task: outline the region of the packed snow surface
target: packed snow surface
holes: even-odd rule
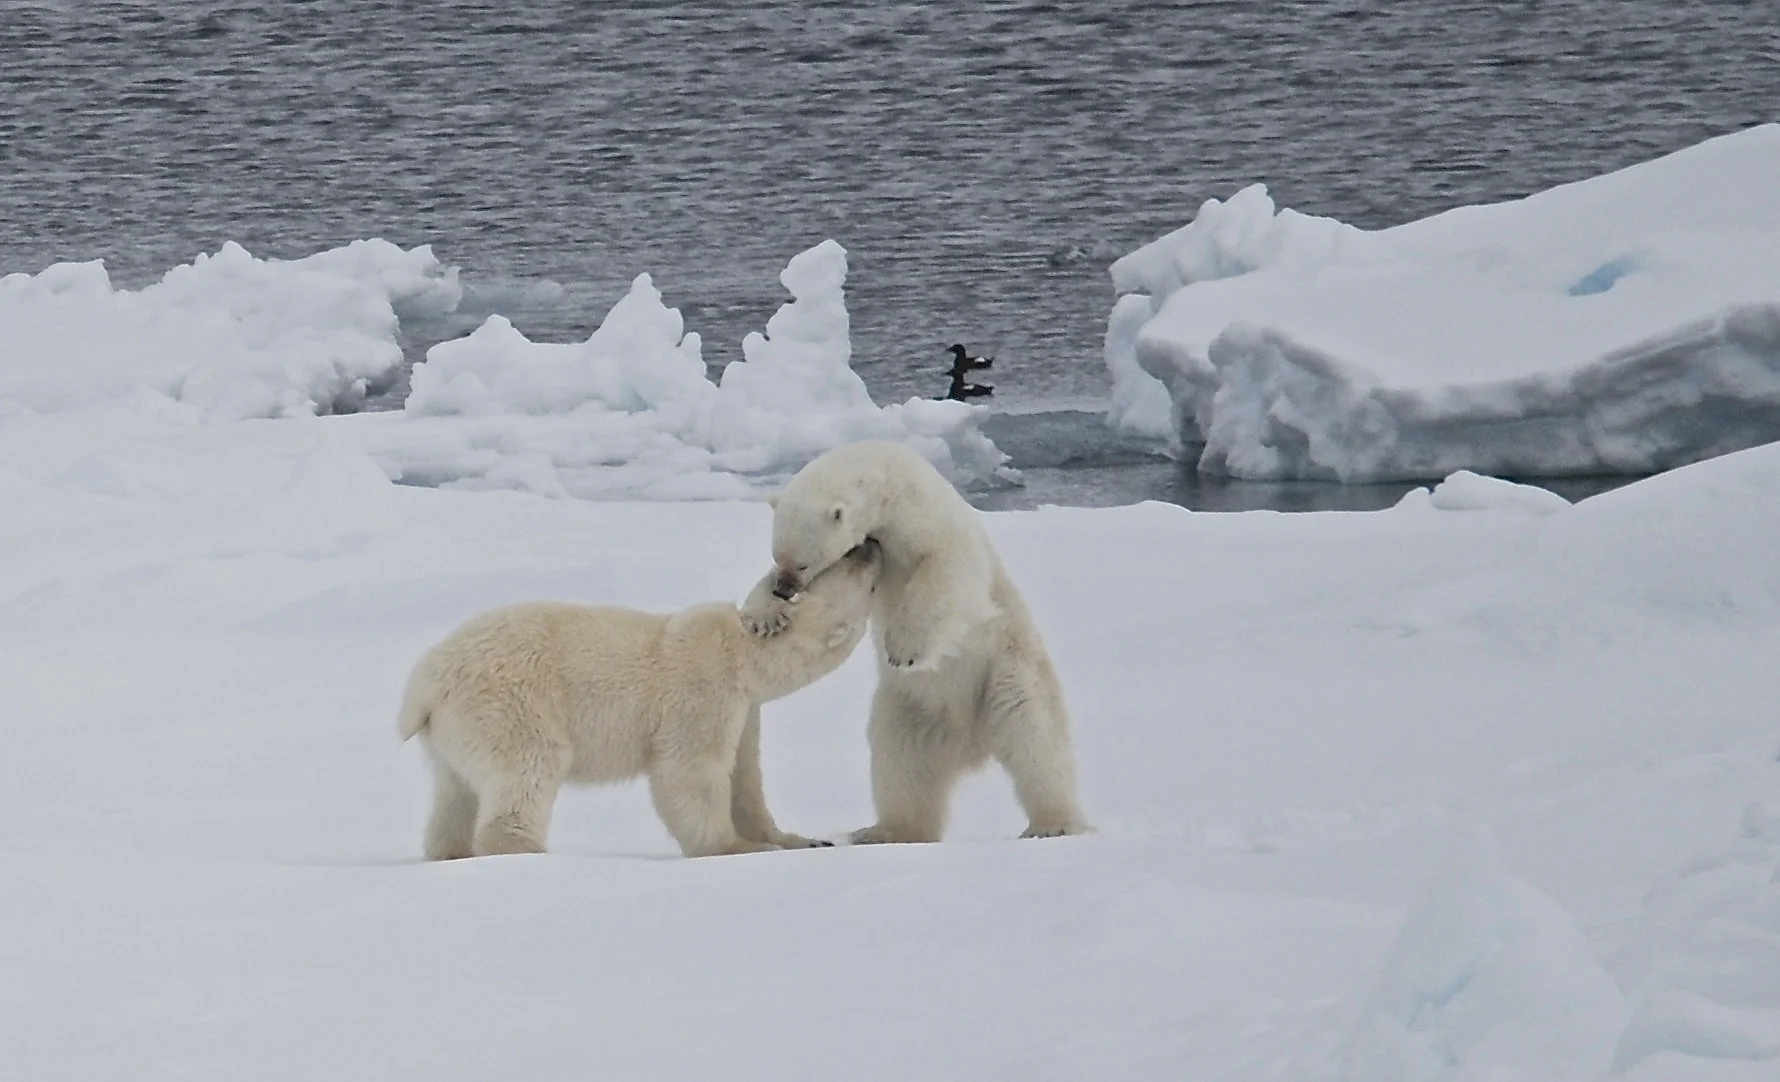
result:
[[[1459,469],[1529,476],[1652,472],[1780,438],[1780,125],[1770,124],[1711,140],[1663,158],[1507,203],[1466,207],[1375,233],[1276,207],[1261,184],[1205,203],[1192,223],[1114,262],[1111,272],[1120,297],[1109,318],[1105,358],[1114,381],[1111,421],[1198,452],[1202,471],[1250,479],[1433,480]]]
[[[430,783],[418,748],[397,742],[393,715],[409,665],[469,613],[528,597],[623,603],[660,611],[743,595],[768,563],[770,513],[761,502],[604,502],[394,485],[350,417],[226,420],[160,416],[129,400],[87,410],[0,415],[0,823],[0,1058],[12,1078],[58,1079],[579,1078],[957,1079],[1770,1082],[1780,1070],[1780,561],[1780,446],[1730,454],[1566,507],[1482,476],[1462,475],[1379,513],[1201,515],[1163,505],[987,515],[986,523],[1049,641],[1073,708],[1090,836],[1027,842],[1007,783],[991,772],[964,785],[946,843],[682,860],[639,786],[564,793],[546,855],[427,864],[417,858]],[[765,709],[766,792],[786,829],[833,837],[871,820],[864,725],[875,674],[867,646],[835,675]],[[524,377],[472,355],[440,354],[439,408],[525,400],[564,362],[498,333],[478,345],[526,353]],[[822,346],[770,331],[747,364],[797,366]],[[558,369],[562,382],[603,403],[610,386]]]
[[[339,427],[392,477],[409,484],[526,490],[550,495],[698,498],[740,497],[840,443],[867,438],[904,440],[961,483],[1008,478],[1003,456],[981,432],[982,406],[918,399],[879,408],[853,370],[845,298],[846,252],[832,239],[794,257],[779,279],[794,298],[743,343],[745,360],[727,365],[716,382],[707,375],[699,340],[644,273],[584,343],[534,343],[498,314],[465,338],[439,343],[414,370],[404,411],[361,414]],[[294,261],[262,260],[232,243],[139,290],[115,289],[99,262],[66,264],[0,278],[0,414],[116,410],[198,423],[352,412],[401,374],[400,316],[453,311],[462,297],[455,270],[441,266],[427,247],[405,250],[383,241],[363,241]]]

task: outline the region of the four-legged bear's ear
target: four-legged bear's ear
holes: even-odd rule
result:
[[[776,510],[783,495],[783,491],[772,491],[764,494],[765,502],[772,508]]]

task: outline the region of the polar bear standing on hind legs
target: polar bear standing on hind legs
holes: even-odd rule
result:
[[[668,616],[619,607],[540,603],[509,606],[474,617],[425,654],[410,676],[398,723],[403,739],[421,735],[435,775],[435,798],[423,845],[428,859],[544,851],[554,800],[564,782],[609,783],[647,774],[657,812],[687,857],[827,845],[778,830],[765,804],[759,761],[759,704],[790,694],[841,666],[864,635],[881,563],[876,544],[862,544],[811,583],[785,633],[769,641],[748,633],[734,604],[704,604]],[[770,597],[772,575],[754,588],[757,597]]]
[[[922,456],[898,443],[865,442],[834,449],[806,465],[774,500],[772,594],[756,591],[743,610],[743,619],[756,634],[774,635],[796,620],[802,590],[854,546],[874,539],[882,549],[883,567],[872,607],[880,673],[868,727],[876,824],[853,833],[855,843],[938,841],[943,831],[952,789],[961,775],[993,758],[1008,771],[1029,821],[1024,837],[1068,836],[1088,829],[1079,808],[1066,705],[1058,679],[1037,628],[980,523],[978,514]]]

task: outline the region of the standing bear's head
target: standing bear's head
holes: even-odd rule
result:
[[[858,443],[826,452],[800,470],[780,493],[767,498],[774,508],[773,555],[777,573],[772,593],[785,601],[803,591],[812,579],[861,544],[878,524],[891,468],[908,468],[902,457],[914,454],[897,445],[884,443]]]

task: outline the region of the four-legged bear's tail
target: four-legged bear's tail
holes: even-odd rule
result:
[[[411,674],[405,689],[398,719],[398,730],[401,738],[404,742],[422,731],[429,722],[433,704],[431,692],[431,681],[427,663],[424,659]]]

